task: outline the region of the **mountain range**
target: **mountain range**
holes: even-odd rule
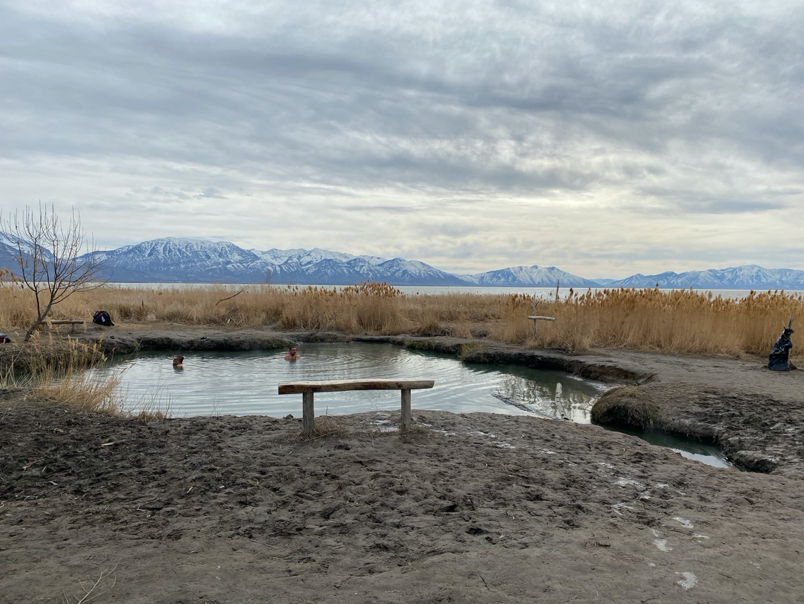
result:
[[[517,266],[475,274],[452,274],[418,261],[399,258],[388,259],[364,255],[359,256],[320,249],[292,249],[246,250],[231,243],[177,238],[162,238],[110,250],[92,252],[101,263],[103,278],[113,282],[200,282],[342,285],[371,281],[383,281],[392,285],[435,286],[554,287],[559,281],[562,287],[627,287],[642,288],[646,287],[712,289],[804,289],[804,271],[789,269],[767,269],[754,265],[678,273],[668,272],[652,275],[636,274],[624,279],[589,279],[572,274],[555,267]],[[0,266],[16,270],[16,251],[7,236],[0,233]]]

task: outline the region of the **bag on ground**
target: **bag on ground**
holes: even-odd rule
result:
[[[108,312],[104,310],[100,310],[95,312],[93,316],[93,322],[105,326],[112,326],[114,325]]]
[[[790,336],[794,333],[791,328],[785,327],[783,332],[776,341],[773,346],[769,355],[768,368],[772,370],[783,371],[790,370],[789,355],[792,344]]]

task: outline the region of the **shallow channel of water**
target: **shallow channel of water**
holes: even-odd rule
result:
[[[617,428],[616,431],[636,436],[652,444],[669,448],[687,458],[717,467],[732,467],[723,452],[715,446],[683,437],[656,431],[642,431]]]

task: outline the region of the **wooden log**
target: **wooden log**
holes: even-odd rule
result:
[[[401,389],[401,414],[400,427],[403,432],[407,431],[410,426],[411,404],[411,389]]]
[[[303,394],[303,433],[308,436],[313,435],[314,425],[314,395],[313,391],[305,391]]]

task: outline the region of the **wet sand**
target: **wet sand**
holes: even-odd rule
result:
[[[775,373],[762,369],[762,359],[697,358],[619,351],[567,356],[556,352],[528,351],[489,342],[403,338],[395,341],[486,358],[558,364],[577,373],[628,383],[631,399],[648,399],[662,411],[654,420],[663,427],[711,437],[739,464],[765,472],[706,466],[633,437],[594,427],[528,417],[424,411],[413,407],[414,430],[398,433],[399,409],[321,419],[328,434],[308,441],[300,437],[300,419],[224,416],[142,421],[63,408],[32,400],[19,390],[0,395],[0,602],[77,602],[99,577],[96,602],[798,602],[804,593],[801,569],[804,540],[804,491],[801,480],[801,427],[804,420],[804,372]],[[104,333],[107,344],[112,334],[121,352],[131,345],[187,350],[225,346],[268,347],[340,335],[186,329],[171,330],[121,329]]]

